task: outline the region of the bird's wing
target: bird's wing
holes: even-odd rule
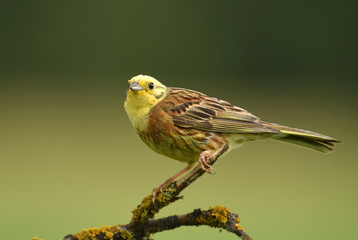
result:
[[[279,133],[279,131],[264,125],[260,123],[259,118],[245,110],[222,100],[217,99],[195,91],[179,88],[169,88],[167,96],[160,104],[162,109],[171,117],[173,124],[179,127],[196,129],[214,132],[237,133]]]

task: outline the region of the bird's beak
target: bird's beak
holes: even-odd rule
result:
[[[143,90],[143,87],[140,85],[139,85],[137,81],[135,81],[128,87],[133,91],[138,91]]]

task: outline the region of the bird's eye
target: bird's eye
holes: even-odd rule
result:
[[[155,83],[151,82],[149,84],[149,89],[153,89],[154,88],[154,84]]]

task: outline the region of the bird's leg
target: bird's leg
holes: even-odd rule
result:
[[[202,170],[208,173],[213,174],[212,170],[213,170],[212,166],[211,165],[207,163],[207,159],[209,158],[212,153],[212,152],[207,150],[202,152],[201,151],[199,158],[199,163]]]
[[[171,182],[175,180],[178,177],[186,172],[192,168],[193,164],[188,164],[188,166],[177,173],[168,179],[163,183],[159,186],[153,189],[152,195],[153,195],[152,199],[153,203],[156,197],[156,193],[159,189],[161,193],[165,187]]]

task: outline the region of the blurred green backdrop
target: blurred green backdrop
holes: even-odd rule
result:
[[[152,75],[168,86],[177,86],[195,89],[226,100],[247,109],[265,120],[316,131],[335,137],[343,141],[332,154],[327,155],[286,144],[272,141],[249,143],[220,160],[216,166],[217,174],[213,176],[206,175],[184,192],[185,198],[162,211],[158,217],[188,212],[196,208],[223,205],[240,214],[243,228],[256,239],[352,239],[358,220],[358,168],[355,138],[357,134],[357,58],[356,11],[351,1],[105,1],[2,1],[0,9],[1,42],[0,75],[0,219],[3,239],[30,239],[34,236],[50,239],[57,239],[85,228],[129,222],[132,209],[156,186],[183,167],[183,164],[158,155],[146,147],[132,129],[123,107],[128,78],[141,73]],[[237,239],[234,235],[205,227],[185,227],[155,235],[155,239]]]

